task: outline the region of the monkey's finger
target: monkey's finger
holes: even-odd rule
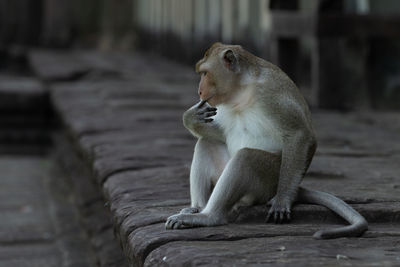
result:
[[[270,219],[272,214],[271,209],[267,214],[267,216],[265,220],[266,223],[268,223]]]
[[[279,223],[283,223],[284,222],[285,212],[286,211],[281,210],[279,213]]]
[[[179,221],[178,220],[174,220],[171,226],[171,229],[178,229],[179,227]]]
[[[287,221],[290,221],[291,219],[291,212],[290,211],[286,211],[286,217]]]
[[[205,118],[204,121],[206,123],[212,122],[214,120],[211,118]]]
[[[212,112],[206,112],[205,115],[207,117],[211,117],[216,115],[218,113],[214,111]]]
[[[173,220],[170,220],[168,225],[169,227],[169,229],[174,229],[174,225],[176,221],[172,219]]]
[[[274,211],[274,222],[277,223],[278,221],[278,212],[276,211]]]
[[[216,112],[217,110],[216,108],[208,107],[206,108],[201,108],[201,109],[199,108],[196,114],[199,115],[201,115],[205,113],[212,112]]]
[[[172,227],[172,229],[179,229],[179,222],[177,221],[175,221]]]
[[[200,107],[204,106],[204,104],[208,101],[206,100],[202,100],[197,107],[198,108],[202,108]]]

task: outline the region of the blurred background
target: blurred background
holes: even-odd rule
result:
[[[396,0],[280,0],[58,0],[0,0],[0,71],[16,70],[22,72],[26,52],[35,47],[64,49],[91,48],[102,50],[116,50],[151,51],[184,63],[192,65],[201,57],[207,47],[215,41],[241,44],[250,51],[280,66],[298,85],[312,107],[333,109],[346,111],[364,109],[391,110],[400,108],[400,2]]]
[[[350,264],[362,266],[378,260],[377,266],[399,263],[397,239],[399,215],[400,105],[400,0],[0,0],[0,266],[125,266],[126,257],[137,257],[134,251],[145,254],[176,238],[147,238],[141,234],[132,234],[137,227],[150,229],[166,214],[188,199],[188,184],[177,187],[178,181],[186,181],[195,139],[184,129],[180,118],[184,110],[198,100],[197,91],[198,76],[194,72],[194,66],[211,44],[217,41],[242,45],[249,51],[278,65],[296,82],[312,109],[319,147],[305,181],[306,186],[334,193],[350,203],[358,203],[371,223],[398,223],[373,229],[374,242],[350,243],[355,252],[354,257],[347,253],[351,246],[344,246]],[[306,246],[294,254],[294,262],[312,260],[336,260],[341,247],[329,242],[329,249],[320,249],[320,243],[315,243],[315,247]],[[303,228],[295,233],[289,243],[304,244]],[[305,211],[305,218],[327,218]],[[238,238],[229,234],[229,240],[242,240],[243,236],[240,230]],[[119,235],[119,243],[114,241],[114,233]],[[125,247],[126,255],[119,248],[120,243]],[[281,258],[272,253],[272,261]],[[227,258],[239,253],[227,253]]]

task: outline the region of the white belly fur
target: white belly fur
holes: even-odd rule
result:
[[[273,153],[280,152],[282,149],[282,140],[272,121],[268,119],[267,115],[263,113],[261,109],[256,107],[253,107],[239,113],[229,107],[222,105],[218,106],[217,114],[214,121],[223,127],[226,138],[226,144],[231,157],[242,148],[251,148],[264,150]]]

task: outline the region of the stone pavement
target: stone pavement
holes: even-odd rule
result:
[[[1,174],[0,185],[0,219],[0,266],[28,267],[95,266],[94,256],[86,236],[79,226],[77,213],[74,207],[68,200],[68,193],[59,186],[64,182],[52,172],[53,166],[52,161],[45,157],[33,156],[4,156],[0,157],[0,170]]]
[[[2,173],[0,181],[0,215],[0,266],[112,266],[126,266],[126,259],[114,237],[111,217],[97,188],[90,178],[91,174],[78,162],[74,161],[74,155],[66,155],[61,142],[57,137],[57,147],[49,146],[53,127],[48,91],[43,83],[33,77],[21,76],[21,73],[0,73],[0,172]]]
[[[296,205],[293,214],[294,220],[289,224],[276,225],[263,223],[267,208],[261,205],[243,211],[237,222],[225,226],[180,230],[164,230],[165,219],[189,204],[189,184],[188,177],[195,139],[183,128],[181,118],[183,111],[197,101],[196,93],[198,80],[192,68],[181,66],[153,55],[87,52],[83,51],[62,53],[58,52],[37,51],[30,54],[30,63],[37,76],[49,83],[52,102],[68,136],[72,149],[91,170],[109,205],[114,224],[115,232],[132,266],[177,265],[207,265],[211,266],[254,265],[319,266],[353,265],[358,266],[400,266],[400,164],[400,114],[363,112],[353,113],[339,113],[315,110],[313,116],[319,144],[318,150],[303,185],[332,193],[348,202],[366,217],[370,224],[369,230],[361,238],[344,238],[332,240],[313,240],[311,236],[315,231],[324,227],[335,227],[343,223],[336,215],[322,207],[311,205]]]

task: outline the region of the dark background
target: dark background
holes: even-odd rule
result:
[[[29,50],[41,48],[62,49],[83,49],[151,51],[184,63],[193,65],[202,55],[207,47],[215,41],[241,44],[254,53],[278,65],[294,79],[312,107],[334,109],[343,111],[368,109],[381,110],[400,109],[400,2],[395,0],[341,0],[308,1],[246,0],[98,0],[0,0],[0,72],[26,72],[26,54]]]

